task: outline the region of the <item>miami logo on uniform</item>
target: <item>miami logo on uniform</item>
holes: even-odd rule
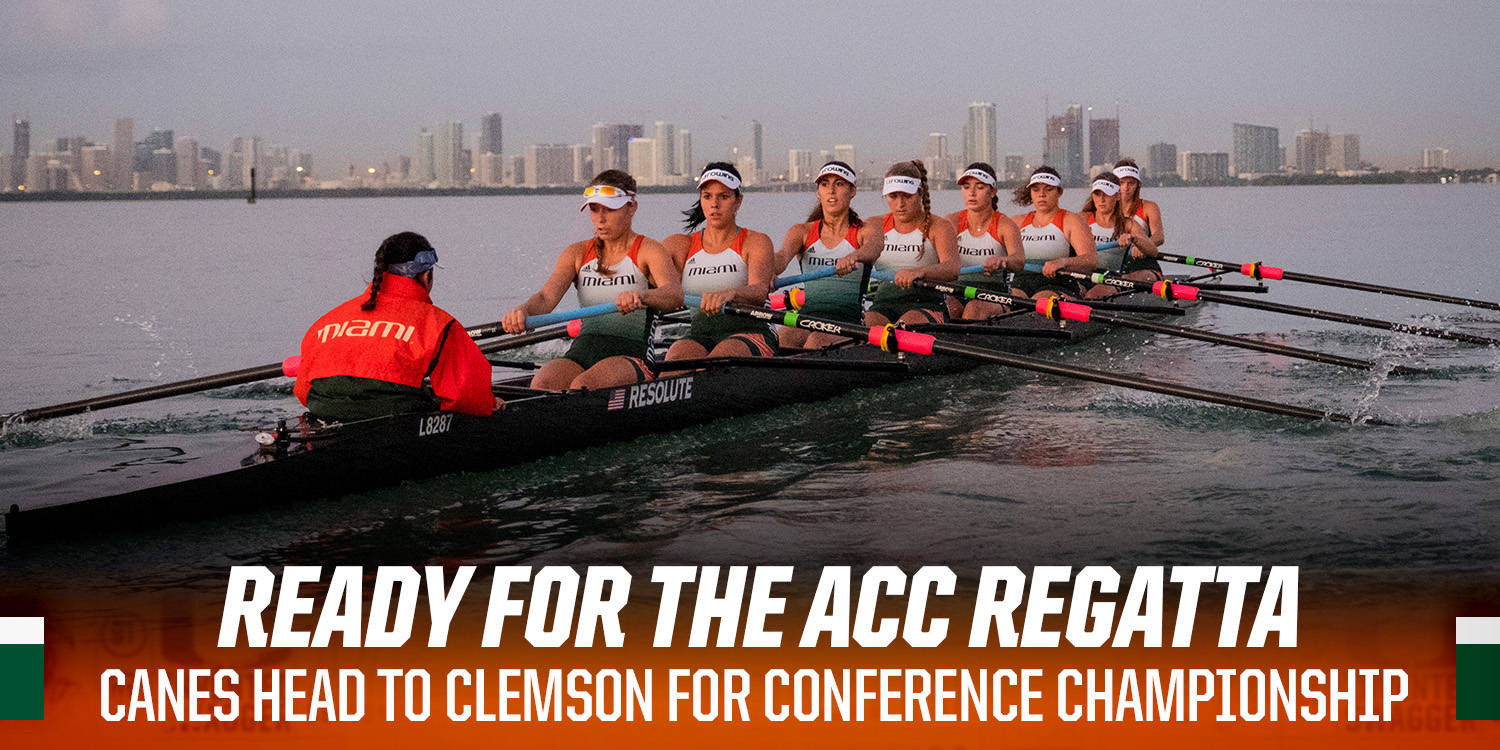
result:
[[[352,337],[393,338],[409,342],[415,330],[415,326],[402,324],[391,321],[374,321],[362,319],[325,325],[318,330],[319,342],[325,342],[332,338],[347,336]]]

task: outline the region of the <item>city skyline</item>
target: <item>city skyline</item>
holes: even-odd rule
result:
[[[1224,123],[1251,122],[1277,126],[1288,142],[1303,127],[1364,134],[1365,159],[1390,168],[1406,166],[1422,148],[1450,148],[1455,167],[1500,163],[1500,100],[1488,72],[1500,67],[1483,31],[1500,26],[1500,10],[1441,2],[1423,8],[1448,22],[1441,38],[1414,32],[1405,6],[1363,3],[1257,6],[1151,4],[1125,14],[1143,33],[1114,63],[1083,35],[1036,67],[994,56],[980,64],[952,55],[922,55],[893,70],[872,55],[836,54],[813,63],[825,28],[853,38],[872,38],[899,27],[903,45],[937,49],[952,45],[952,30],[936,19],[962,16],[935,8],[929,20],[911,20],[898,4],[874,3],[858,14],[772,2],[730,12],[686,3],[644,3],[596,9],[576,19],[564,9],[455,4],[426,10],[419,25],[396,3],[259,4],[255,13],[224,13],[225,4],[152,1],[17,0],[1,8],[0,112],[26,114],[43,137],[101,136],[86,125],[133,113],[142,130],[171,127],[204,143],[224,144],[237,134],[272,133],[320,156],[320,164],[371,163],[411,149],[405,123],[463,122],[470,131],[484,112],[504,113],[508,142],[516,144],[578,143],[594,122],[673,123],[692,130],[699,161],[729,152],[744,139],[746,121],[763,122],[765,162],[790,150],[852,143],[873,160],[919,155],[928,132],[945,132],[959,153],[967,101],[997,103],[997,154],[1039,154],[1035,122],[1074,103],[1120,116],[1119,151],[1140,156],[1152,142],[1171,142],[1186,150],[1228,151]],[[1057,24],[1051,10],[955,6],[973,29],[1018,30]],[[590,55],[630,39],[682,39],[682,48],[710,48],[724,59],[706,66],[689,53]],[[1084,3],[1070,9],[1082,29],[1114,4]]]

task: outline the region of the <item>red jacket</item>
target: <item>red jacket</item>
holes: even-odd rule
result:
[[[417,281],[390,273],[384,274],[375,309],[367,312],[360,307],[368,299],[369,290],[317,319],[301,342],[301,358],[293,393],[306,405],[311,382],[321,377],[348,376],[372,379],[420,388],[427,377],[442,409],[483,416],[493,412],[495,401],[491,387],[491,365],[453,317],[433,304],[427,291]]]

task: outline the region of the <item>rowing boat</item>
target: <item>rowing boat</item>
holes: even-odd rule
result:
[[[258,509],[277,504],[337,497],[454,472],[492,470],[592,446],[677,430],[717,419],[764,412],[785,405],[826,400],[861,388],[881,386],[921,376],[967,370],[978,365],[973,359],[891,353],[853,343],[769,359],[726,358],[664,363],[661,377],[649,383],[591,391],[551,392],[530,390],[525,377],[502,380],[494,388],[507,407],[485,418],[450,412],[409,413],[335,425],[318,425],[304,416],[284,421],[275,429],[260,433],[254,451],[238,442],[190,459],[139,461],[124,473],[115,466],[61,486],[41,488],[23,498],[10,498],[5,527],[11,540],[152,525]],[[1022,312],[1005,317],[982,333],[943,332],[946,339],[1022,354],[1095,337],[1110,328],[1102,323],[1051,320]],[[1165,307],[1170,304],[1143,293],[1119,296]]]

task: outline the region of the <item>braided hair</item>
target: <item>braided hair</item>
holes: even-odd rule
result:
[[[413,260],[419,252],[433,249],[428,240],[420,234],[408,231],[399,233],[386,238],[376,252],[369,298],[360,306],[363,311],[370,311],[375,308],[383,277],[388,266]]]

